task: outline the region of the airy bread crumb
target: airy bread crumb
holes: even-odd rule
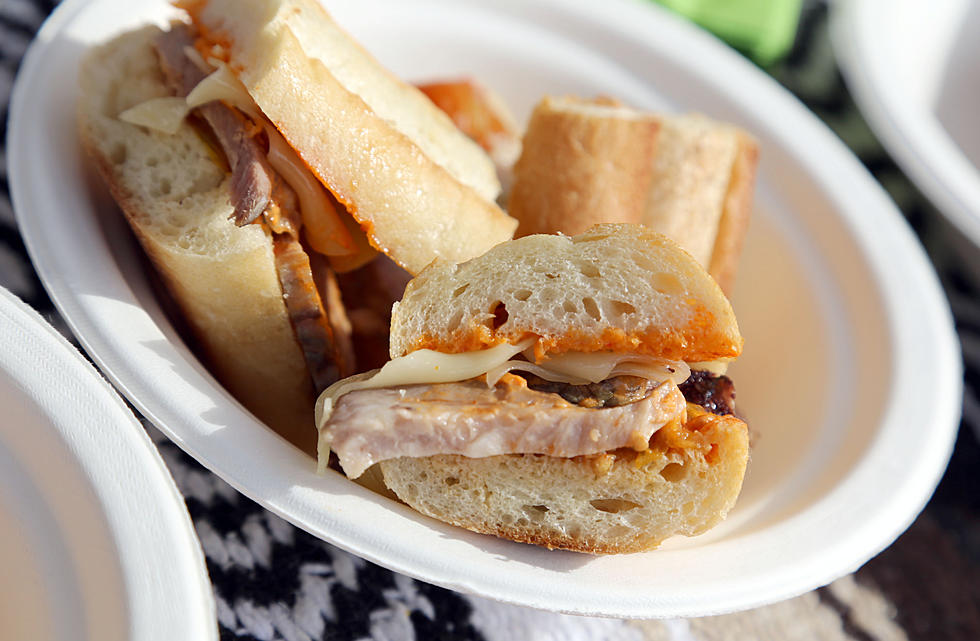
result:
[[[393,309],[390,350],[392,359],[421,347],[446,352],[473,351],[505,342],[515,344],[530,336],[538,337],[541,351],[628,351],[693,362],[735,357],[740,353],[742,341],[730,303],[700,265],[670,239],[637,225],[599,225],[578,236],[532,235],[499,245],[479,258],[457,265],[435,264],[414,279]]]

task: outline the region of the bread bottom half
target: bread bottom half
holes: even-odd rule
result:
[[[739,419],[708,414],[697,419],[698,446],[681,447],[655,435],[648,451],[618,450],[600,455],[565,458],[529,454],[471,458],[455,455],[392,459],[380,464],[386,485],[403,501],[421,513],[460,527],[521,542],[561,549],[600,554],[641,552],[654,548],[667,538],[677,534],[692,536],[702,533],[724,518],[739,494],[748,458],[748,430]]]

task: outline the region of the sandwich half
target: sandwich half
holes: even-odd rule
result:
[[[741,353],[742,341],[731,305],[705,270],[671,240],[639,225],[598,225],[575,237],[536,234],[502,244],[463,264],[433,264],[412,280],[393,312],[389,362],[381,370],[346,379],[326,389],[317,404],[321,469],[333,459],[350,478],[380,472],[386,487],[423,514],[475,531],[542,546],[594,553],[622,553],[651,549],[670,536],[699,534],[723,519],[740,491],[748,456],[747,425],[734,414],[734,389],[730,379],[701,370],[699,363],[729,361]]]
[[[221,383],[259,418],[305,450],[313,451],[312,410],[317,391],[357,370],[358,341],[347,314],[337,276],[359,283],[375,277],[357,275],[361,269],[414,273],[433,260],[464,261],[511,237],[516,223],[492,202],[500,189],[492,160],[417,90],[395,78],[335,24],[316,1],[186,2],[187,14],[164,30],[151,25],[122,35],[90,52],[81,68],[78,119],[80,139],[187,322],[201,356]],[[387,325],[387,302],[380,306],[378,325]]]

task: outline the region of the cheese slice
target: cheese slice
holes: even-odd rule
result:
[[[329,418],[336,400],[343,395],[357,390],[423,384],[456,382],[481,376],[489,370],[507,361],[532,345],[535,339],[530,338],[516,345],[503,344],[482,351],[448,354],[426,349],[417,350],[401,357],[390,360],[382,368],[344,379],[332,385],[321,393],[315,407],[315,423],[320,430]]]
[[[192,109],[211,102],[220,101],[237,108],[254,119],[263,117],[261,112],[250,95],[242,84],[225,63],[211,59],[211,63],[216,66],[216,69],[195,86],[186,97],[186,103]]]
[[[132,124],[145,127],[170,135],[176,134],[190,110],[185,100],[178,97],[168,96],[150,99],[125,110],[118,115],[119,120]]]

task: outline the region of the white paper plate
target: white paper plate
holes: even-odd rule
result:
[[[980,3],[969,0],[941,0],[933,3],[916,0],[857,0],[835,3],[833,19],[834,49],[853,95],[872,129],[908,176],[967,237],[980,247],[980,80]]]
[[[0,501],[0,640],[130,640],[217,639],[214,603],[201,551],[183,502],[161,458],[133,414],[94,368],[36,313],[3,288],[0,292]]]
[[[698,538],[672,540],[651,554],[603,557],[557,552],[476,535],[428,519],[334,475],[317,477],[313,462],[261,426],[216,384],[179,339],[154,298],[123,221],[86,165],[76,142],[73,115],[75,68],[87,45],[116,31],[167,13],[161,2],[68,1],[48,24],[26,61],[15,93],[10,150],[13,194],[19,220],[41,277],[81,341],[122,391],[175,442],[248,496],[299,526],[349,551],[400,572],[444,586],[518,604],[567,612],[632,617],[704,615],[760,605],[808,591],[858,567],[903,531],[929,498],[948,458],[960,411],[961,366],[947,305],[920,247],[884,193],[835,137],[781,88],[712,38],[643,3],[553,0],[526,2],[347,0],[330,3],[338,20],[397,73],[414,80],[470,73],[499,89],[522,118],[542,93],[612,94],[641,107],[695,109],[741,124],[758,135],[762,156],[757,211],[750,230],[734,302],[746,340],[745,354],[733,370],[741,407],[759,435],[741,499],[725,524]]]

